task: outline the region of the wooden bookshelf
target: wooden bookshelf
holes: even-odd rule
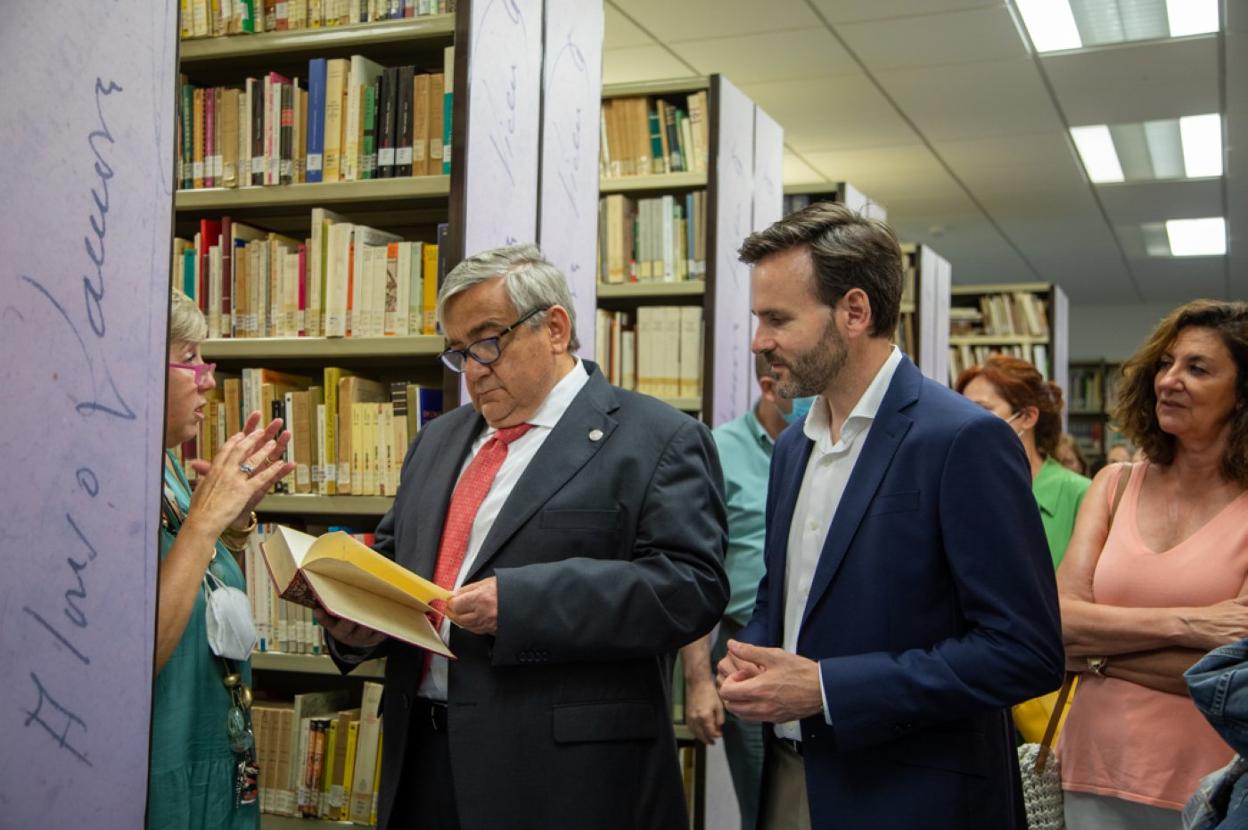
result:
[[[1059,285],[1048,283],[994,283],[952,286],[951,293],[949,351],[949,376],[951,386],[959,373],[969,366],[981,363],[992,353],[1004,353],[1019,357],[1035,365],[1044,377],[1057,383],[1064,391],[1068,389],[1068,299]]]
[[[783,214],[787,215],[814,202],[827,201],[842,204],[866,216],[883,220],[887,220],[887,213],[884,207],[848,182],[842,181],[830,182],[825,182],[788,185],[784,188]]]
[[[328,206],[339,207],[352,205],[361,206],[411,200],[447,200],[450,192],[450,175],[434,175],[364,180],[242,187],[177,190],[175,197],[175,210],[201,212],[251,210],[259,208]]]
[[[603,91],[604,101],[646,97],[651,130],[664,109],[676,109],[677,134],[684,115],[695,125],[693,94],[706,93],[700,116],[706,121],[705,172],[700,171],[699,143],[696,137],[685,161],[694,170],[656,175],[604,175],[598,182],[601,196],[637,194],[639,214],[646,215],[639,200],[672,195],[685,209],[681,215],[684,222],[701,221],[702,256],[695,259],[703,263],[700,275],[690,266],[687,279],[678,265],[676,281],[651,281],[598,283],[599,324],[611,333],[600,333],[598,351],[607,356],[617,347],[629,352],[614,332],[634,328],[648,306],[701,307],[701,395],[699,401],[659,396],[678,408],[695,413],[712,426],[744,412],[754,398],[753,361],[748,349],[750,327],[747,290],[716,291],[717,278],[731,271],[733,286],[748,285],[748,270],[719,248],[731,241],[733,249],[754,229],[747,224],[756,195],[748,178],[759,161],[755,154],[755,123],[759,116],[752,102],[720,75],[707,77],[607,86]],[[722,153],[751,159],[744,181],[719,161]],[[659,132],[648,132],[654,157],[660,156],[659,147],[672,148],[670,122],[666,143]],[[705,209],[691,212],[686,201],[688,191],[705,189]],[[745,205],[746,226],[728,228],[742,215],[741,204]],[[777,188],[775,206],[761,213],[779,215],[780,195]],[[640,360],[640,347],[632,354]],[[679,226],[670,233],[680,234]]]
[[[700,188],[706,188],[708,176],[704,173],[689,172],[678,172],[658,175],[641,175],[614,177],[601,177],[599,187],[600,193],[661,192]]]
[[[1085,457],[1089,462],[1105,456],[1109,448],[1118,442],[1127,440],[1111,423],[1113,410],[1116,404],[1118,385],[1121,379],[1121,368],[1119,364],[1098,359],[1070,361],[1069,386],[1064,388],[1068,420],[1067,428],[1078,444]]]
[[[266,58],[281,55],[313,56],[344,51],[371,51],[387,47],[408,48],[414,43],[424,40],[449,41],[455,31],[455,14],[445,14],[361,24],[289,31],[259,33],[181,40],[180,45],[180,62],[184,70],[215,62],[237,62],[250,57]]]
[[[310,494],[269,494],[263,498],[258,508],[258,512],[277,515],[328,516],[364,516],[379,517],[385,514],[393,504],[394,496],[325,496]]]
[[[341,672],[328,654],[294,654],[278,652],[254,652],[251,658],[252,670],[338,676]],[[352,677],[377,680],[384,679],[385,667],[385,658],[362,662],[351,673]]]
[[[439,335],[410,335],[399,337],[365,337],[325,338],[321,337],[241,338],[212,339],[204,342],[202,349],[205,359],[220,361],[258,361],[295,358],[315,360],[336,361],[347,359],[364,360],[370,358],[436,358],[445,348],[445,340]]]
[[[646,282],[611,284],[603,283],[598,284],[598,299],[637,300],[655,298],[666,299],[676,297],[700,297],[706,293],[706,283],[697,279],[678,282]]]

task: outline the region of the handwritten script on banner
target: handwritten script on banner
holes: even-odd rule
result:
[[[536,241],[539,119],[542,61],[542,0],[473,0],[469,85],[465,212],[465,256],[507,244]]]
[[[6,827],[142,826],[145,798],[157,555],[156,551],[171,219],[176,3],[116,0],[98,15],[63,0],[18,0],[0,31],[0,50],[6,57],[5,81],[0,86],[0,175],[9,196],[0,207],[0,378],[5,398],[0,447],[0,497],[8,520],[0,534],[4,576],[0,581],[0,657],[7,675],[0,687],[0,807]]]
[[[718,426],[742,414],[748,409],[753,378],[753,357],[749,349],[750,329],[750,297],[749,268],[738,260],[737,250],[753,228],[753,133],[754,105],[741,91],[721,77],[718,119],[720,150],[716,163],[717,187],[714,334],[715,371],[712,407],[712,426]]]
[[[540,243],[547,258],[566,275],[573,296],[582,358],[594,359],[596,310],[596,258],[598,207],[598,166],[604,10],[599,0],[546,0],[540,217]]]
[[[783,217],[783,128],[760,107],[754,106],[754,179],[753,212],[752,231],[763,230]],[[753,406],[761,395],[761,391],[756,383],[750,383],[749,388],[749,406]],[[757,319],[751,315],[749,333],[751,341],[757,325]]]

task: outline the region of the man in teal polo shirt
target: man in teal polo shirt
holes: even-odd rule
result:
[[[764,573],[765,510],[770,464],[775,439],[789,424],[800,420],[810,408],[813,398],[791,400],[780,398],[766,360],[758,355],[754,365],[762,396],[752,410],[712,431],[723,469],[728,513],[729,543],[724,565],[730,581],[731,597],[712,650],[710,634],[681,649],[685,681],[685,715],[687,724],[696,738],[709,745],[722,735],[730,771],[739,804],[743,830],[752,830],[756,825],[764,751],[763,734],[758,723],[744,722],[725,712],[714,684],[714,665],[724,656],[727,642],[749,621],[756,599],[758,585]]]

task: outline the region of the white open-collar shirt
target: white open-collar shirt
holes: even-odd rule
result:
[[[885,395],[901,360],[901,351],[894,345],[892,351],[852,410],[841,429],[839,440],[833,441],[828,403],[821,395],[811,409],[802,431],[814,444],[807,463],[789,531],[785,574],[783,648],[790,653],[796,653],[800,624],[829,528]],[[800,725],[797,720],[775,725],[775,734],[781,738],[801,741]],[[826,691],[820,674],[821,693],[825,720],[830,724]]]

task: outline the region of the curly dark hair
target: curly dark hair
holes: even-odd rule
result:
[[[1164,318],[1141,348],[1123,365],[1119,396],[1113,415],[1117,426],[1151,461],[1161,465],[1171,464],[1175,458],[1176,438],[1160,429],[1156,411],[1155,379],[1164,355],[1184,329],[1195,327],[1209,329],[1218,335],[1230,353],[1237,368],[1236,387],[1237,404],[1233,413],[1229,442],[1221,462],[1221,473],[1226,480],[1248,486],[1248,303],[1208,300],[1195,300],[1177,308]]]
[[[902,291],[902,255],[896,235],[885,222],[861,215],[843,204],[828,202],[816,202],[775,222],[770,226],[747,237],[738,252],[741,262],[752,265],[772,254],[804,246],[809,247],[814,267],[816,288],[821,303],[833,308],[854,287],[863,290],[868,297],[872,316],[871,336],[891,336],[897,327]]]
[[[1000,354],[993,354],[981,365],[969,367],[960,374],[955,383],[955,391],[963,393],[967,385],[981,375],[1016,412],[1035,406],[1038,412],[1038,419],[1033,429],[1037,450],[1046,458],[1054,455],[1062,429],[1063,398],[1061,389],[1057,384],[1046,380],[1032,364],[1022,359]]]

